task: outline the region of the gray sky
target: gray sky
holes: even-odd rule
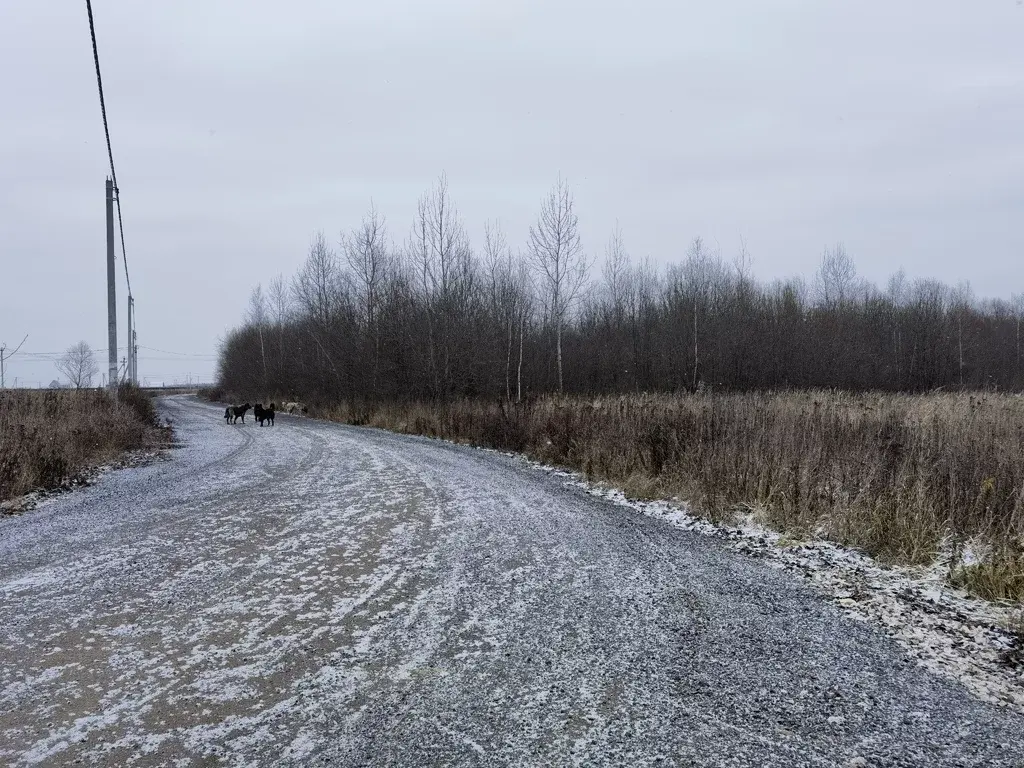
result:
[[[631,254],[665,263],[679,258],[697,234],[731,257],[744,237],[760,278],[814,273],[824,246],[842,240],[865,277],[881,282],[896,268],[954,283],[967,278],[981,297],[1024,291],[1024,6],[1019,0],[864,2],[734,0],[730,2],[527,0],[499,4],[468,0],[408,0],[267,2],[263,0],[93,0],[141,345],[190,356],[140,350],[140,375],[154,381],[213,376],[217,340],[241,318],[252,285],[295,272],[316,229],[336,240],[375,200],[397,242],[405,240],[418,198],[442,172],[477,245],[486,219],[499,217],[513,245],[522,244],[542,198],[560,171],[574,188],[585,246],[598,254],[618,218]],[[103,186],[107,165],[84,3],[2,0],[0,10],[0,219],[0,340],[14,346],[27,332],[29,352],[58,352],[80,339],[106,349]],[[52,362],[23,356],[10,361],[8,382],[46,383],[57,375]],[[125,342],[123,271],[119,263],[119,344]]]

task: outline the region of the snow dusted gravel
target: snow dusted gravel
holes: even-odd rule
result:
[[[92,487],[65,494],[20,517],[0,519],[0,764],[429,766],[444,765],[1024,766],[1024,716],[975,697],[962,685],[923,667],[897,643],[786,571],[733,549],[729,540],[690,531],[591,494],[505,455],[282,415],[274,428],[225,425],[219,409],[179,396],[161,404],[184,444],[171,461],[106,474]]]
[[[897,641],[926,667],[961,683],[979,697],[1024,715],[1024,644],[1019,633],[1009,629],[1021,621],[1021,604],[987,602],[948,585],[946,577],[952,555],[948,550],[930,567],[883,567],[868,556],[826,540],[791,541],[759,524],[751,514],[740,526],[717,525],[689,513],[686,505],[678,502],[628,500],[620,491],[594,484],[573,473],[534,463],[540,469],[566,478],[565,483],[688,530],[723,539],[734,550],[765,559],[770,565],[801,574],[846,611],[851,618],[871,622]]]

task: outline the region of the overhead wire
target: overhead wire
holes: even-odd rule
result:
[[[87,9],[100,104],[111,172],[111,176],[117,208],[119,230],[125,274],[129,297],[132,298],[132,293],[126,255],[123,228],[123,223],[119,195],[119,187],[117,181],[105,103],[102,80],[91,0],[86,0]]]

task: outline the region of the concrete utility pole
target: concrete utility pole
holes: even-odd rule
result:
[[[128,301],[128,335],[129,345],[127,359],[127,379],[129,383],[136,384],[137,382],[136,376],[135,345],[134,306],[134,298],[129,294]]]
[[[0,342],[0,389],[5,388],[5,363],[18,352],[27,339],[27,333],[26,335],[14,350],[8,354],[6,344]]]
[[[116,398],[118,379],[116,304],[115,273],[115,254],[113,197],[113,181],[107,177],[106,182],[106,231],[107,253],[107,284],[108,308],[108,385]]]
[[[137,386],[139,382],[138,365],[138,355],[137,330],[134,309],[134,298],[132,299],[133,313],[133,321],[131,337],[132,374],[133,383]]]

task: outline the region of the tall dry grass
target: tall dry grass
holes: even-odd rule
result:
[[[155,408],[151,398],[134,387],[124,386],[120,389],[117,404],[106,392],[95,390],[68,391],[0,390],[0,501],[16,497],[33,490],[56,488],[73,481],[89,468],[117,458],[129,450],[155,447],[166,442],[166,437],[157,424]]]
[[[950,579],[989,599],[1024,599],[1024,398],[987,394],[859,395],[821,391],[792,393],[611,396],[594,398],[545,397],[524,405],[466,401],[445,405],[340,406],[322,415],[343,421],[522,452],[542,461],[581,470],[591,479],[614,484],[636,498],[684,498],[698,512],[716,520],[727,520],[741,510],[754,511],[768,526],[795,536],[820,536],[859,548],[890,563],[927,564],[945,547],[972,553],[949,572]]]

